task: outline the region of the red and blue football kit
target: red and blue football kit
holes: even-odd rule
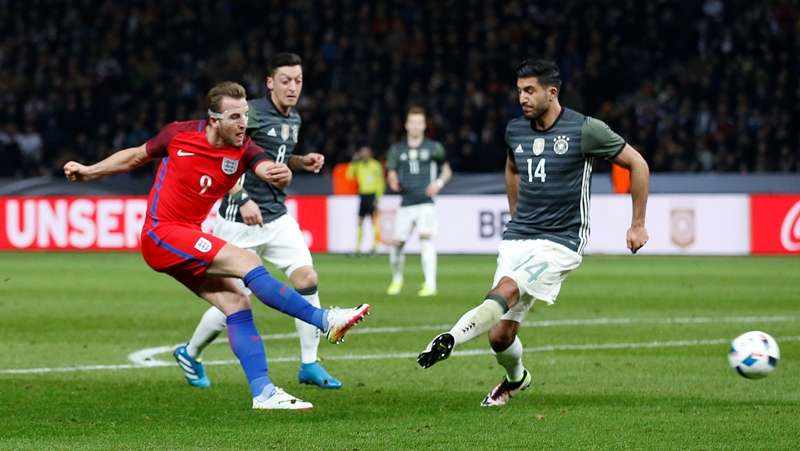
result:
[[[205,272],[216,255],[226,242],[219,238],[201,231],[201,225],[214,203],[231,189],[244,172],[268,160],[266,153],[247,136],[241,147],[213,147],[207,140],[204,120],[170,123],[145,144],[149,157],[162,158],[148,201],[147,213],[141,235],[141,252],[147,264],[156,271],[167,273],[196,293],[205,280]]]

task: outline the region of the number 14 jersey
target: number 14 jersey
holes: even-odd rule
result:
[[[611,160],[622,151],[625,141],[601,121],[562,107],[561,113],[552,126],[546,130],[536,130],[532,121],[522,116],[509,121],[506,130],[506,141],[508,157],[518,170],[520,178],[516,212],[504,232],[503,240],[546,239],[563,245],[581,254],[589,238],[589,214],[592,166],[595,158],[600,157]]]

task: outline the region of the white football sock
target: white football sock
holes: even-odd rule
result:
[[[437,265],[437,252],[431,239],[424,239],[420,240],[421,252],[421,260],[425,283],[426,286],[435,290],[437,287],[436,279]]]
[[[522,363],[523,347],[521,342],[517,336],[514,341],[507,349],[500,352],[494,352],[497,362],[506,369],[507,375],[508,382],[519,382],[523,377],[524,371],[524,367]]]
[[[403,279],[404,264],[405,260],[405,255],[402,250],[402,247],[392,246],[389,253],[391,272],[392,270],[393,281],[402,281]]]
[[[195,330],[187,346],[187,351],[192,358],[197,358],[200,354],[226,327],[226,315],[220,310],[215,307],[211,307],[205,312]]]
[[[320,337],[319,330],[316,326],[307,323],[298,319],[295,319],[296,328],[299,336],[301,353],[301,362],[305,364],[317,362],[318,358],[318,349]],[[319,298],[318,291],[313,294],[303,296],[306,300],[315,307],[320,308],[321,304]]]
[[[499,300],[491,299],[487,298],[482,304],[465,313],[457,322],[449,332],[454,336],[456,345],[459,345],[487,332],[499,321],[507,309],[504,300],[502,306]]]

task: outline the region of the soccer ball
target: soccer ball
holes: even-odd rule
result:
[[[731,367],[736,370],[739,375],[749,379],[757,379],[765,377],[776,369],[780,356],[779,348],[777,343],[769,334],[759,331],[749,331],[735,338],[732,342],[731,349],[728,355],[729,362]]]

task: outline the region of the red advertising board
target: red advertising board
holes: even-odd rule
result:
[[[0,197],[0,250],[84,250],[101,251],[105,250],[124,251],[138,250],[140,233],[147,206],[147,198],[143,196],[100,196],[82,197],[49,196],[45,197]],[[297,219],[312,251],[322,252],[327,251],[327,200],[325,196],[303,196],[289,198],[287,205],[290,214]],[[212,209],[209,220],[203,226],[209,231],[217,209]]]
[[[312,252],[328,252],[328,225],[327,196],[299,196],[295,197],[289,196],[286,202],[288,213],[298,221],[306,242]]]
[[[751,254],[800,254],[800,195],[751,195]]]

